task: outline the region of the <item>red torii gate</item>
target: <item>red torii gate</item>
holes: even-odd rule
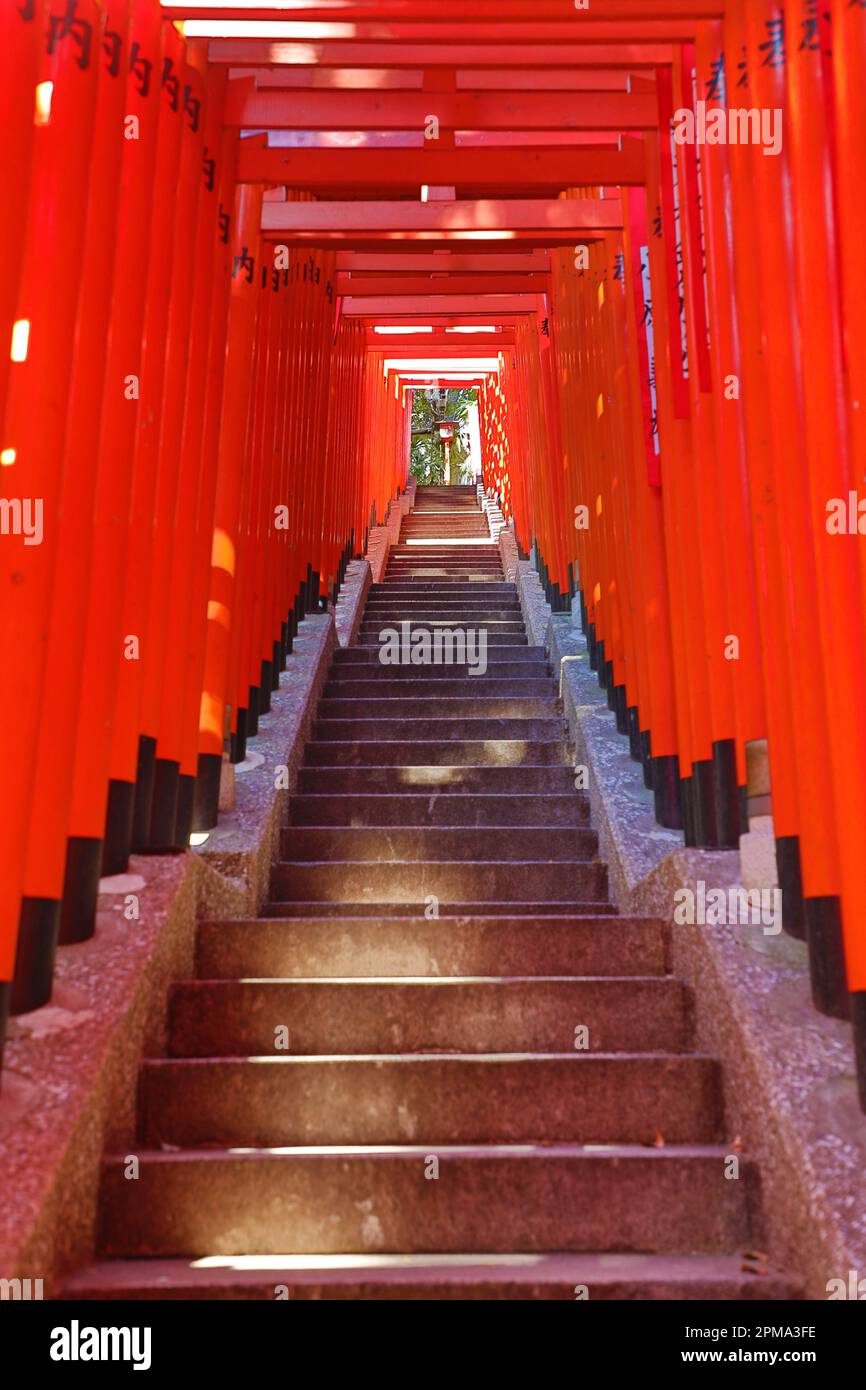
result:
[[[595,0],[590,14],[553,0],[409,0],[293,8],[82,0],[61,24],[36,0],[3,13],[0,43],[3,188],[10,194],[0,257],[0,453],[3,664],[0,705],[12,738],[3,770],[4,877],[0,889],[0,976],[21,1009],[48,998],[55,945],[92,932],[99,873],[124,868],[130,851],[177,848],[214,823],[224,741],[239,760],[276,683],[299,620],[340,578],[405,477],[403,385],[423,379],[416,367],[383,371],[385,361],[429,361],[437,382],[460,379],[460,361],[495,354],[501,367],[479,386],[485,478],[538,564],[554,605],[581,604],[592,658],[668,826],[682,823],[688,844],[735,845],[741,828],[747,744],[768,738],[780,869],[791,931],[808,937],[817,1006],[854,1019],[861,1079],[866,1075],[866,896],[860,840],[866,817],[865,575],[857,498],[866,376],[862,242],[866,13],[832,0],[817,29],[778,62],[768,0]],[[753,146],[670,145],[671,117],[701,99],[722,112],[736,100],[735,68],[760,106],[785,113],[785,149],[772,159]],[[807,357],[826,367],[804,386]],[[49,678],[47,645],[65,683]]]

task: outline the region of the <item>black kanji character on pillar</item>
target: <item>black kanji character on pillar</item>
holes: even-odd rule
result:
[[[236,278],[242,269],[245,272],[248,283],[252,283],[255,263],[255,258],[249,255],[248,247],[244,245],[240,256],[235,256],[232,273],[232,278]]]
[[[824,23],[826,33],[831,20],[830,12],[826,10],[819,14],[818,9],[818,0],[805,0],[805,17],[802,22],[803,37],[799,46],[799,51],[821,52],[822,19]],[[830,49],[825,47],[824,52],[826,56],[830,56]],[[866,0],[860,7],[866,9]]]
[[[75,14],[77,0],[66,0],[66,8],[61,15],[49,15],[49,24],[47,46],[47,53],[52,54],[61,40],[70,36],[80,53],[76,64],[83,70],[89,69],[92,52],[93,28],[91,23]]]
[[[22,19],[26,22],[34,21],[36,12],[35,0],[23,0],[23,2],[19,7],[19,13]]]
[[[130,58],[130,71],[137,83],[139,92],[142,97],[149,96],[153,65],[151,60],[141,55],[141,44],[136,41],[131,45]]]
[[[114,31],[106,30],[103,37],[102,47],[106,57],[106,70],[110,77],[117,77],[120,71],[122,43],[122,35]]]
[[[711,65],[711,72],[706,84],[706,101],[717,100],[724,102],[726,93],[725,64],[724,52],[721,52]]]
[[[737,65],[739,76],[736,84],[737,88],[749,86],[749,82],[747,56],[747,50],[744,44],[741,51],[743,55]]]
[[[785,27],[784,14],[776,18],[765,20],[765,27],[769,36],[759,47],[759,52],[765,54],[762,65],[768,67],[775,67],[784,66],[786,58],[785,53]]]
[[[656,209],[653,220],[652,231],[653,236],[657,238],[662,238],[662,216],[660,204]]]
[[[166,57],[164,61],[161,82],[161,87],[168,92],[168,98],[171,109],[176,112],[180,109],[180,80],[174,72],[174,62],[170,57]]]
[[[329,279],[326,283],[326,295],[329,303],[333,303],[333,284]]]
[[[190,130],[194,132],[198,131],[199,127],[201,107],[201,99],[193,95],[191,85],[184,85],[183,98],[183,104],[184,110],[189,119],[188,122]]]
[[[618,252],[615,257],[613,280],[624,281],[624,253]]]
[[[215,159],[210,157],[208,148],[206,145],[203,150],[202,169],[205,187],[209,191],[213,191],[215,184]]]
[[[220,239],[224,244],[228,244],[230,235],[230,215],[220,202],[218,214],[218,224],[220,231]],[[233,269],[233,277],[235,272]]]

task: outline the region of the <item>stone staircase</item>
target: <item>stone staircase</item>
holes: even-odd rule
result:
[[[689,993],[667,970],[664,929],[658,921],[624,919],[611,907],[585,795],[574,792],[566,731],[545,651],[528,645],[514,586],[506,582],[473,488],[420,488],[382,582],[371,589],[357,646],[336,652],[290,813],[268,905],[259,920],[206,922],[200,926],[197,979],[177,982],[171,1000],[170,1056],[142,1066],[139,1179],[128,1180],[122,1154],[104,1160],[99,1262],[68,1280],[66,1296],[92,1298],[477,1298],[765,1299],[791,1296],[788,1280],[748,1254],[760,1240],[756,1174],[744,1155],[736,1181],[724,1176],[730,1147],[716,1062],[694,1050]],[[487,632],[486,672],[455,665],[382,665],[381,632],[407,623],[428,630],[459,625]]]

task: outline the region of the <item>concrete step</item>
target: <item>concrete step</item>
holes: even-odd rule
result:
[[[389,902],[422,904],[431,896],[443,902],[480,901],[519,902],[529,899],[557,902],[604,900],[607,890],[606,866],[600,863],[561,860],[554,863],[516,860],[506,862],[492,861],[440,862],[418,861],[375,864],[371,861],[302,863],[281,861],[274,866],[271,891],[279,901],[357,902]]]
[[[393,740],[382,736],[360,741],[356,739],[337,741],[333,739],[308,741],[305,752],[307,767],[324,766],[394,766],[404,769],[403,783],[408,786],[417,781],[410,769],[460,765],[517,767],[522,763],[533,766],[565,764],[569,761],[565,741],[495,738],[489,734],[481,741],[450,739],[433,743],[422,740]]]
[[[101,1201],[101,1254],[125,1256],[158,1256],[296,1253],[333,1254],[398,1251],[405,1253],[484,1251],[721,1253],[749,1248],[747,1188],[753,1180],[752,1164],[741,1161],[739,1182],[726,1180],[724,1146],[606,1146],[603,1152],[574,1144],[459,1146],[404,1144],[376,1149],[342,1147],[227,1153],[220,1151],[141,1152],[137,1181],[129,1181],[126,1155],[109,1158],[104,1165]],[[438,1161],[439,1179],[425,1179],[434,1156]]]
[[[582,827],[491,827],[457,826],[293,826],[283,828],[280,838],[281,859],[285,861],[366,861],[371,863],[448,862],[460,863],[495,858],[498,863],[531,859],[543,863],[595,860],[599,844],[595,831]]]
[[[596,1053],[683,1053],[691,1044],[689,1001],[684,985],[670,977],[613,977],[499,976],[475,977],[278,980],[192,980],[173,985],[170,998],[169,1055],[176,1058],[275,1056],[276,1030],[285,1025],[289,1030],[287,1054],[306,1055],[442,1052],[487,1053],[565,1053],[576,1048],[575,1028],[587,1028],[580,1057]]]
[[[249,1057],[161,1059],[143,1062],[140,1095],[141,1135],[145,1146],[209,1147],[364,1144],[398,1144],[423,1140],[427,1144],[564,1142],[651,1144],[659,1133],[668,1144],[714,1142],[722,1137],[718,1066],[709,1058],[671,1054],[469,1054],[275,1056],[272,1045],[268,1053]]]
[[[662,923],[651,919],[631,919],[615,916],[445,917],[434,919],[320,917],[298,918],[269,917],[201,923],[198,937],[197,974],[205,979],[286,978],[451,977],[473,975],[567,975],[600,977],[663,976],[666,970],[665,935]]]
[[[281,1255],[265,1259],[240,1254],[193,1261],[186,1259],[122,1259],[94,1263],[66,1280],[62,1296],[67,1300],[98,1301],[206,1300],[213,1301],[272,1301],[287,1288],[291,1300],[367,1301],[382,1300],[560,1300],[575,1302],[576,1290],[586,1288],[590,1301],[760,1301],[798,1299],[799,1288],[776,1269],[757,1275],[737,1255],[686,1255],[530,1253],[491,1254],[482,1252],[447,1255],[334,1255],[321,1257]]]
[[[426,800],[452,795],[466,796],[478,793],[508,795],[573,794],[574,772],[569,766],[547,764],[534,767],[530,765],[487,765],[438,765],[339,767],[309,766],[299,769],[297,791],[301,794],[317,794],[337,797],[347,794],[424,794]]]
[[[440,826],[444,827],[467,826],[488,827],[585,826],[589,819],[589,802],[576,793],[561,795],[523,794],[444,794],[434,790],[426,795],[396,794],[345,794],[337,797],[325,794],[297,795],[290,799],[290,821],[293,826]]]

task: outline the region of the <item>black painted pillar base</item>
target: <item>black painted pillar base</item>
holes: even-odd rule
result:
[[[717,740],[713,744],[714,802],[717,843],[718,848],[738,849],[741,831],[739,813],[740,799],[737,778],[736,745],[733,739]]]
[[[271,689],[272,693],[278,691],[280,687],[280,673],[285,667],[282,636],[279,640],[274,640],[271,665]]]
[[[64,884],[59,936],[60,945],[77,944],[90,939],[95,931],[100,876],[109,875],[106,869],[106,843],[93,837],[69,837],[67,841]],[[128,862],[128,856],[122,869],[111,872],[125,872]]]
[[[840,903],[837,896],[805,898],[803,906],[807,937],[813,1006],[821,1013],[830,1017],[845,1019],[849,1017],[850,1005],[846,979]]]
[[[192,826],[192,833],[203,833],[211,830],[217,825],[222,759],[221,755],[213,754],[199,754],[194,799]]]
[[[615,712],[615,687],[614,666],[612,661],[606,661],[605,680],[605,685],[607,704],[608,708],[611,712]]]
[[[150,826],[153,802],[156,756],[156,739],[150,736],[140,735],[139,741],[132,828],[131,849],[136,852],[147,850],[150,843]]]
[[[716,826],[716,779],[714,775],[712,758],[702,758],[692,765],[692,797],[694,801],[695,829],[695,841],[699,849],[716,849],[719,845],[719,831]]]
[[[787,934],[798,940],[806,940],[807,933],[804,909],[799,844],[798,837],[794,836],[776,837],[776,859],[779,885],[782,892],[782,905],[783,927]]]
[[[175,841],[177,848],[184,849],[189,845],[190,836],[193,832],[193,825],[196,779],[193,775],[180,774],[178,781],[177,814],[175,836]]]
[[[683,817],[684,842],[686,847],[696,847],[698,843],[696,829],[694,802],[694,780],[692,776],[685,778],[680,778],[680,795]]]
[[[587,628],[586,633],[587,637],[588,653],[590,669],[594,671],[598,671],[598,646],[595,635],[595,628],[593,623],[587,623]]]
[[[11,982],[1,981],[0,986],[0,1075],[2,1075],[3,1054],[5,1045],[6,1033],[6,1027],[8,1019],[11,996]]]
[[[627,700],[626,685],[613,686],[614,706],[617,730],[620,735],[628,736],[630,731],[629,710]]]
[[[258,687],[250,686],[249,689],[247,713],[247,739],[256,736],[258,732],[259,717],[260,709],[260,693]]]
[[[640,759],[642,763],[644,785],[647,790],[652,790],[654,786],[653,775],[653,763],[651,737],[651,730],[646,730],[640,732]]]
[[[679,761],[677,755],[664,755],[652,759],[652,788],[654,793],[655,817],[658,823],[666,828],[679,831],[683,829],[683,809],[681,799],[681,785],[679,775]]]
[[[855,1065],[861,1111],[866,1112],[866,991],[855,991],[850,994],[850,1014],[852,1023]]]
[[[748,786],[741,786],[738,788],[739,804],[739,814],[740,832],[741,836],[749,832],[750,823],[748,805]]]
[[[159,853],[176,848],[178,793],[180,771],[180,762],[157,758],[154,768],[151,823],[149,828],[148,845],[149,852]]]
[[[269,713],[271,709],[271,696],[273,688],[273,679],[271,661],[262,660],[259,690],[259,716]]]
[[[637,706],[631,706],[626,709],[627,728],[630,756],[636,762],[642,762],[641,743],[641,735],[639,725],[639,712]]]
[[[20,910],[17,948],[11,996],[10,1012],[14,1015],[30,1012],[48,1003],[51,997],[54,965],[60,925],[61,905],[59,900],[33,897],[23,897]]]
[[[136,787],[134,783],[111,779],[109,783],[105,827],[103,841],[102,874],[108,876],[126,872],[132,845],[134,808]]]
[[[229,759],[234,764],[243,762],[246,756],[248,731],[248,710],[241,707],[236,710],[236,730],[230,736],[230,746]]]
[[[278,669],[280,672],[285,671],[287,662],[287,656],[290,649],[290,628],[289,621],[287,620],[281,624],[280,653],[278,664]]]

